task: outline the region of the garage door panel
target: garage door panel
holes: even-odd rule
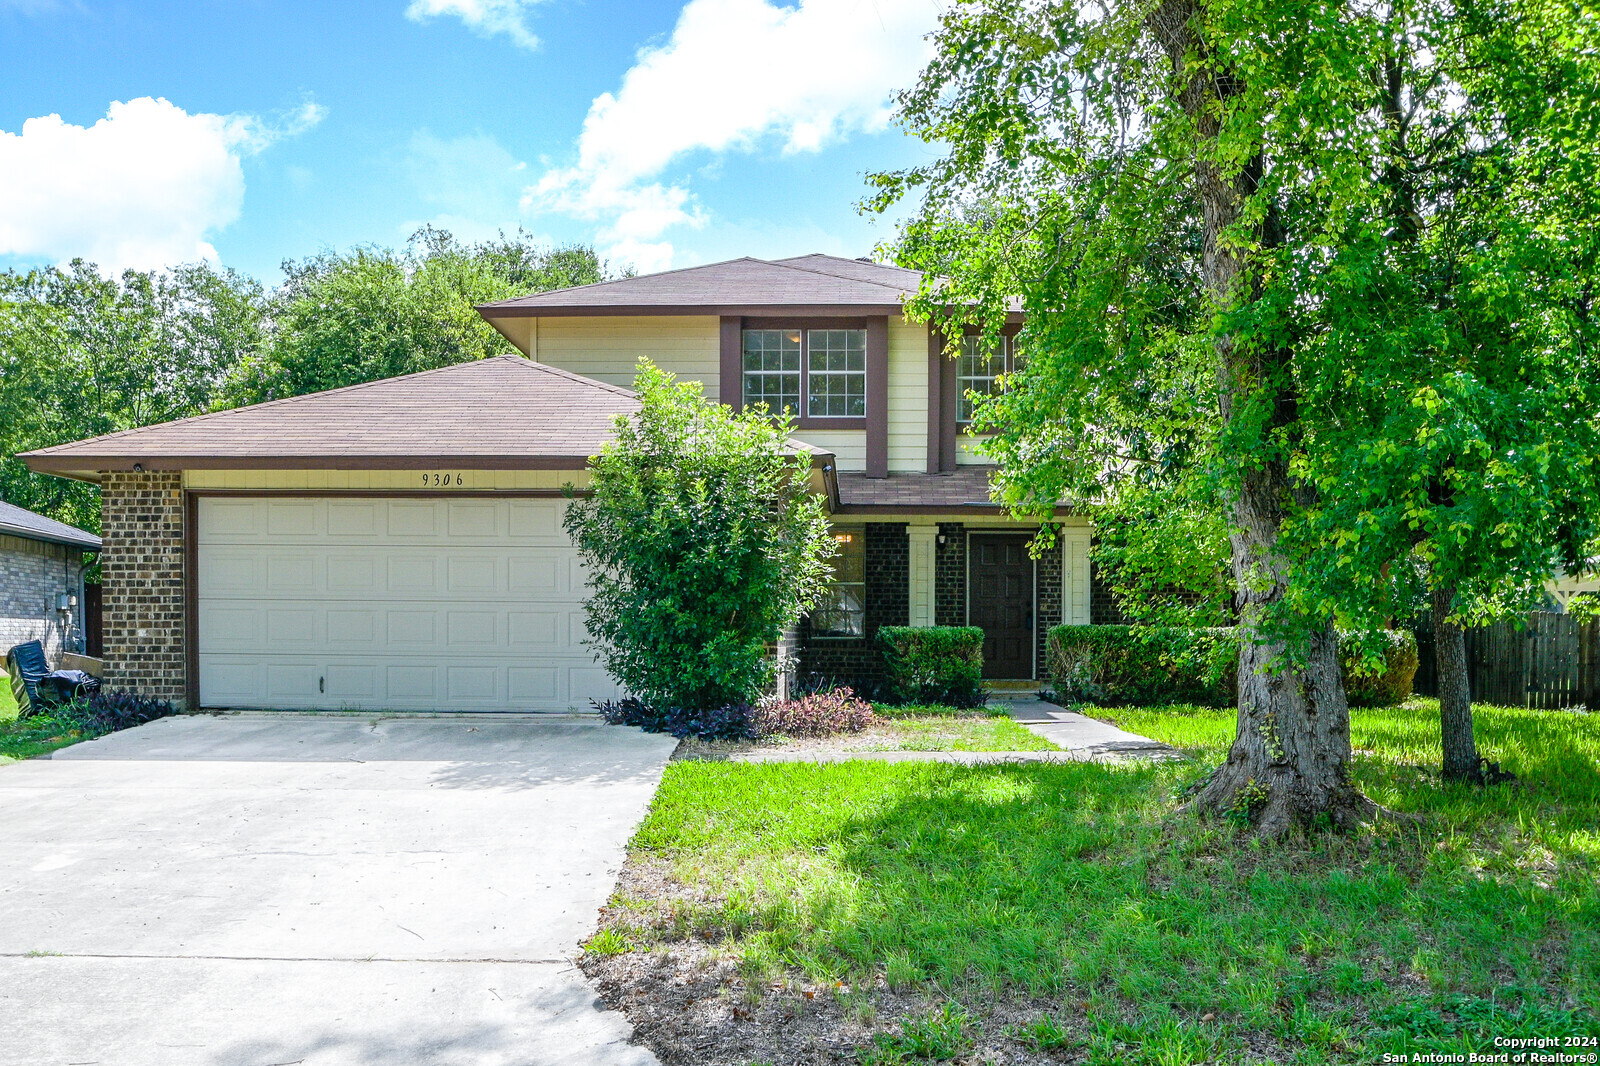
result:
[[[386,668],[386,695],[396,701],[431,701],[437,698],[437,667],[418,665],[391,665]]]
[[[265,578],[263,591],[270,595],[295,595],[321,591],[319,558],[302,551],[275,551],[265,557]]]
[[[424,499],[201,499],[199,524],[200,694],[202,706],[372,710],[587,710],[589,698],[613,698],[618,690],[583,645],[583,569],[560,526],[566,500]]]
[[[509,519],[508,532],[512,538],[547,538],[562,544],[568,541],[561,525],[565,505],[558,507],[550,506],[543,501],[511,501],[508,508]]]
[[[301,702],[314,699],[322,694],[320,682],[324,672],[316,664],[299,662],[269,663],[266,667],[266,684],[267,694],[271,699]]]
[[[435,538],[440,532],[440,505],[433,501],[390,501],[387,505],[387,531],[390,536],[409,539],[422,537]]]
[[[356,608],[352,609],[331,609],[326,612],[325,632],[328,645],[332,648],[355,646],[370,649],[376,646],[378,633],[377,610]]]
[[[447,506],[447,521],[448,535],[452,540],[473,538],[484,539],[496,538],[501,534],[497,517],[500,507],[493,501],[451,501]]]
[[[326,569],[328,591],[335,593],[361,595],[369,595],[377,591],[377,561],[370,555],[353,555],[339,554],[327,557]]]
[[[447,562],[447,572],[446,590],[452,594],[468,594],[491,595],[501,591],[500,570],[499,560],[490,555],[450,556]]]
[[[531,650],[556,648],[560,643],[557,634],[560,618],[548,612],[527,612],[520,611],[508,613],[509,644],[514,648]]]
[[[341,501],[330,501],[327,505],[327,532],[331,538],[360,537],[370,540],[378,534],[380,503],[373,501]]]
[[[314,500],[298,501],[268,501],[266,513],[266,532],[271,538],[315,535],[319,532],[318,505]]]
[[[358,702],[367,705],[377,705],[381,697],[377,681],[377,670],[371,665],[331,664],[326,669],[326,696],[331,700],[343,703]]]
[[[292,647],[298,645],[317,647],[326,643],[325,611],[310,606],[294,608],[273,607],[265,611],[266,625],[266,642],[274,646]]]
[[[244,549],[215,549],[208,555],[207,564],[199,574],[198,589],[200,596],[223,596],[237,594],[256,594],[265,591],[263,576],[265,571],[264,560],[258,555]]]
[[[494,701],[499,698],[499,677],[501,670],[493,667],[471,666],[451,666],[446,668],[446,697],[452,701]]]
[[[491,611],[449,611],[446,615],[446,644],[454,648],[469,647],[492,648],[499,643],[499,614]]]
[[[199,533],[214,540],[233,536],[254,537],[264,531],[265,500],[208,500],[200,517]]]

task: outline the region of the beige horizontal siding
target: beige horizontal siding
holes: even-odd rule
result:
[[[891,318],[889,325],[889,368],[887,446],[888,466],[891,471],[926,471],[929,412],[927,329],[925,325],[909,322],[902,318]]]
[[[818,448],[831,452],[835,455],[838,471],[855,472],[865,471],[866,435],[864,430],[838,430],[832,431],[810,430],[796,430],[793,435],[799,440]]]
[[[512,470],[474,470],[439,467],[423,469],[413,470],[330,470],[326,469],[212,470],[191,470],[184,473],[184,488],[191,490],[329,491],[422,490],[445,492],[458,491],[558,489],[570,483],[580,488],[588,484],[588,471]],[[435,485],[435,475],[449,483]],[[454,484],[458,473],[462,484]]]
[[[532,327],[528,355],[536,360],[586,377],[624,387],[632,387],[639,357],[647,357],[656,365],[682,378],[703,381],[708,397],[718,398],[720,374],[720,325],[717,316],[602,316],[593,318],[579,317],[538,318]]]

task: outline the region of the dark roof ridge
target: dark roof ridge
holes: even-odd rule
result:
[[[501,300],[474,305],[476,310],[516,304],[518,301],[610,286],[633,282],[645,278],[652,278],[745,261],[763,263],[769,265],[779,265],[771,261],[742,256],[729,259],[693,265],[629,277],[607,279],[602,281],[525,294]]]
[[[763,261],[773,266],[810,273],[820,276],[872,286],[893,291],[899,296],[905,296],[905,289],[900,287],[881,282],[863,279],[806,266],[802,266],[786,261]]]

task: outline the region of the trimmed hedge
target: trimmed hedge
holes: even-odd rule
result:
[[[981,706],[986,700],[981,678],[983,663],[983,631],[977,627],[916,627],[886,626],[878,630],[876,640],[884,660],[886,676],[884,703],[941,703],[963,708]]]
[[[1066,700],[1105,704],[1134,704],[1191,703],[1223,707],[1232,703],[1239,650],[1233,628],[1195,628],[1113,625],[1063,625],[1050,628],[1046,653],[1051,679],[1057,693]]]
[[[1191,628],[1151,626],[1054,626],[1049,633],[1047,652],[1051,680],[1062,699],[1109,705],[1191,703],[1222,707],[1235,703],[1239,646],[1234,628]],[[1358,674],[1359,654],[1350,643],[1340,649],[1348,699],[1352,706],[1393,706],[1410,696],[1418,663],[1415,636],[1408,630],[1379,633],[1387,643],[1385,669],[1377,674]]]

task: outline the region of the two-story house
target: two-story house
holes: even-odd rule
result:
[[[637,409],[628,387],[642,355],[727,404],[793,414],[793,437],[813,451],[813,486],[825,496],[839,546],[832,600],[801,624],[801,670],[855,683],[874,681],[881,667],[871,639],[880,625],[976,624],[985,630],[986,675],[1007,681],[1040,678],[1048,626],[1090,620],[1089,525],[1067,514],[1055,550],[1031,557],[1032,527],[1010,520],[988,497],[988,471],[967,428],[972,394],[992,390],[1017,357],[1011,350],[985,351],[974,335],[949,359],[941,338],[903,316],[903,297],[921,282],[916,271],[819,255],[773,261],[745,259],[532,295],[478,308],[523,353],[94,438],[26,455],[31,469],[98,482],[103,490],[103,648],[112,682],[199,707],[568,710],[616,692],[583,643],[583,568],[562,528],[563,486],[584,489],[587,461],[610,437],[614,416]]]

